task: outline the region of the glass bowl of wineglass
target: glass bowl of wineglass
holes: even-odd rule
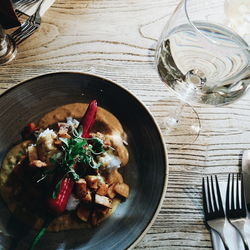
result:
[[[229,104],[235,101],[243,95],[249,87],[250,81],[250,52],[249,48],[250,28],[250,8],[248,0],[182,0],[177,7],[165,26],[158,41],[155,59],[158,72],[161,79],[174,94],[192,110],[192,105],[206,105],[219,106]],[[174,116],[173,114],[166,115],[165,124],[170,130],[174,127],[179,128],[181,120],[180,112],[176,111]],[[200,123],[198,116],[196,123],[190,124],[190,130],[193,135],[192,140],[196,139],[199,133]],[[197,116],[197,112],[193,112],[193,116]],[[177,110],[183,110],[180,106]]]

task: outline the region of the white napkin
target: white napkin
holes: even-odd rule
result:
[[[20,11],[29,16],[35,13],[36,10],[41,1],[37,0],[39,1],[34,1],[34,4],[30,6],[27,8],[28,7],[16,8]],[[43,0],[43,2],[41,8],[40,15],[42,16],[54,2],[56,0]],[[21,1],[23,0],[18,0]]]
[[[224,228],[225,237],[227,241],[228,246],[230,250],[244,250],[244,246],[240,236],[239,234],[233,226],[227,221],[226,222]],[[219,236],[215,231],[211,231],[212,241],[213,246],[215,250],[223,250],[225,249],[223,244]],[[222,199],[224,207],[225,207],[226,192],[227,184],[226,182],[219,182],[219,183],[221,194]],[[250,221],[248,216],[247,226],[246,224],[245,229],[245,231],[249,232],[249,227]]]

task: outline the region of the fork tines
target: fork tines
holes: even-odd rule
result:
[[[203,204],[205,216],[206,220],[210,220],[218,218],[225,217],[224,209],[223,208],[221,196],[219,188],[218,180],[216,174],[215,177],[215,181],[216,185],[213,184],[213,176],[211,176],[210,184],[209,182],[209,178],[207,175],[207,179],[206,184],[205,186],[205,180],[203,176]],[[216,186],[216,187],[217,188],[213,187]],[[211,182],[211,187],[210,185]]]
[[[213,176],[211,176],[209,181],[209,177],[205,178],[202,179],[203,199],[203,210],[204,208],[205,221],[208,227],[216,231],[219,235],[223,243],[226,250],[228,250],[229,249],[227,245],[224,233],[224,227],[226,219],[223,207],[222,202],[217,176],[215,175],[214,180],[215,178],[215,185],[213,180]]]
[[[245,199],[244,188],[243,179],[243,175],[241,174],[237,174],[236,177],[236,185],[235,183],[235,179],[234,174],[229,174],[228,176],[228,180],[226,196],[226,214],[229,221],[238,231],[243,241],[246,250],[250,249],[249,248],[246,235],[244,229],[245,224],[247,220],[247,211]]]
[[[35,4],[33,3],[36,3],[40,0],[21,0],[23,1],[19,1],[14,4],[14,7],[17,9],[27,9],[31,6]]]
[[[236,174],[236,190],[235,187],[234,175],[233,173],[228,175],[227,191],[226,208],[227,213],[227,217],[232,218],[246,217],[246,212],[245,197],[244,192],[243,179],[242,174]]]
[[[38,29],[41,23],[41,21],[40,10],[44,0],[41,0],[34,14],[29,17],[20,27],[11,34],[10,34],[13,39],[15,40],[16,44],[18,44],[31,35]]]

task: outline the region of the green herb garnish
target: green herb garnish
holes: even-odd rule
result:
[[[60,191],[61,184],[63,179],[61,179],[56,185],[54,190],[52,194],[52,198],[55,199],[56,199]]]
[[[102,140],[99,138],[95,137],[91,140],[93,141],[92,145],[93,143],[93,149],[92,147],[93,154],[100,154],[106,151],[104,149],[104,144],[103,140]]]
[[[63,142],[62,151],[64,152],[54,155],[51,159],[52,163],[56,164],[58,171],[64,172],[63,177],[61,180],[59,180],[53,193],[51,198],[56,199],[59,192],[62,180],[66,175],[73,179],[75,181],[79,180],[80,176],[76,172],[74,166],[78,163],[89,166],[94,169],[98,169],[102,163],[97,163],[95,160],[96,155],[102,154],[105,150],[104,147],[104,143],[101,139],[96,137],[90,138],[81,138],[82,130],[82,126],[80,126],[78,131],[76,130],[72,130],[72,138],[69,139],[65,138],[58,138]]]

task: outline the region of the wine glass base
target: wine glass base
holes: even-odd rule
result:
[[[7,45],[6,49],[5,47],[6,51],[3,55],[0,56],[0,65],[6,64],[13,60],[15,58],[17,51],[17,49],[15,41],[8,35],[6,35],[6,47]]]
[[[180,149],[185,148],[192,144],[196,142],[200,134],[201,126],[200,120],[198,114],[193,107],[188,104],[182,104],[178,107],[174,106],[167,106],[162,117],[164,117],[160,121],[160,127],[165,140],[168,145],[172,147]]]

